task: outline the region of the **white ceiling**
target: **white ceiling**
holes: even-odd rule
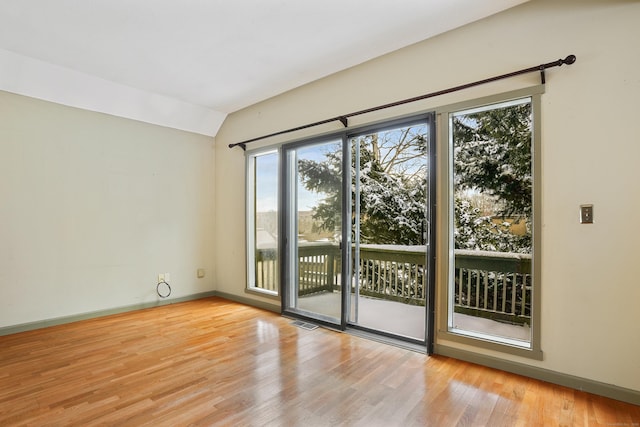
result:
[[[325,0],[319,1],[287,0],[0,0],[0,89],[68,105],[214,136],[227,114],[299,86],[524,2],[529,0]]]

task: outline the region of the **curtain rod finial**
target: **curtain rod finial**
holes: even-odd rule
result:
[[[569,55],[563,60],[562,61],[563,63],[569,65],[575,63],[576,59],[577,59],[575,55]]]

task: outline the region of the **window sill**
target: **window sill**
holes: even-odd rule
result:
[[[262,290],[264,289],[254,288],[245,288],[245,293],[249,294],[256,295],[266,298],[277,300],[281,300],[279,295],[276,291]]]
[[[475,347],[504,353],[536,360],[543,360],[543,351],[540,349],[532,343],[503,338],[498,339],[483,334],[464,332],[464,333],[453,330],[445,331],[439,329],[437,339],[440,339],[463,344]]]

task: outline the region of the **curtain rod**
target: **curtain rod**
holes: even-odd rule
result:
[[[576,55],[568,55],[566,58],[504,74],[460,85],[418,96],[394,102],[373,107],[315,122],[250,139],[235,143],[229,145],[229,149],[239,145],[243,150],[246,150],[246,144],[260,140],[293,132],[337,121],[341,122],[345,128],[348,126],[348,119],[352,117],[389,108],[406,104],[466,89],[495,81],[533,72],[540,72],[542,85],[546,83],[545,71],[547,68],[558,67],[564,65],[572,65],[576,60]]]

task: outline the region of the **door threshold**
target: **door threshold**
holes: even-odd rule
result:
[[[296,322],[310,326],[308,330],[311,330],[311,326],[315,326],[314,329],[318,327],[340,333],[345,333],[362,338],[397,347],[423,354],[427,354],[426,344],[422,343],[409,341],[404,339],[363,329],[359,327],[349,326],[344,330],[339,329],[336,325],[324,322],[318,319],[311,318],[296,313],[288,312],[282,313],[282,316],[292,320],[291,324],[302,328],[307,329]]]
[[[380,334],[360,329],[358,328],[348,327],[344,332],[349,334],[355,336],[382,343],[394,346],[423,354],[427,353],[426,345],[423,343],[415,343],[398,338]]]

